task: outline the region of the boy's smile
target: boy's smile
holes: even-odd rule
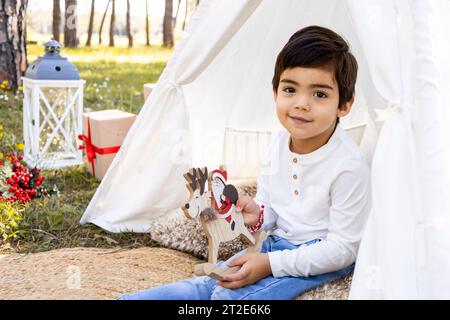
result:
[[[350,110],[353,100],[347,103],[340,109],[338,108],[339,104],[339,90],[332,71],[324,68],[310,68],[296,67],[284,70],[280,77],[278,91],[274,93],[277,115],[281,123],[289,132],[291,136],[291,143],[290,147],[291,151],[301,154],[309,153],[325,145],[334,131],[338,117],[346,115]]]

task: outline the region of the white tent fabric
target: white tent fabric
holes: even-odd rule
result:
[[[365,132],[360,145],[372,163],[372,188],[373,206],[358,257],[350,298],[417,298],[450,297],[450,255],[450,221],[448,179],[450,168],[448,161],[449,131],[444,122],[449,111],[450,101],[443,93],[450,88],[450,43],[444,36],[450,29],[450,2],[446,0],[345,0],[282,0],[253,0],[243,1],[210,0],[202,1],[192,19],[186,35],[177,47],[150,97],[146,102],[114,161],[83,216],[81,223],[92,222],[112,232],[130,231],[146,232],[153,220],[173,214],[186,199],[187,195],[182,175],[189,166],[216,167],[226,159],[224,144],[227,131],[266,133],[279,128],[274,110],[271,83],[276,56],[291,34],[305,26],[314,24],[332,28],[348,40],[359,63],[356,101],[352,112],[341,124],[345,127],[365,125]]]
[[[373,207],[358,258],[350,298],[420,299],[427,298],[450,298],[450,255],[450,246],[449,168],[449,132],[444,120],[448,114],[450,103],[444,92],[450,88],[450,60],[446,53],[450,48],[446,33],[450,30],[450,3],[446,1],[416,1],[398,2],[394,7],[397,23],[393,26],[386,26],[385,33],[395,34],[398,40],[385,44],[388,48],[398,43],[398,67],[390,78],[399,81],[395,91],[384,92],[386,99],[393,102],[393,114],[384,124],[379,136],[377,148],[372,164]],[[381,74],[387,74],[388,70],[379,70]],[[388,7],[383,9],[383,14],[387,13]],[[373,44],[373,36],[369,41]]]

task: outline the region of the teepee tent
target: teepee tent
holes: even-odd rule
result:
[[[80,223],[93,223],[112,232],[148,232],[151,221],[177,213],[188,196],[182,175],[191,166],[217,167],[221,163],[235,164],[234,178],[255,178],[261,157],[259,146],[267,135],[280,128],[275,115],[271,84],[276,56],[292,33],[307,25],[321,25],[335,30],[349,42],[359,64],[356,102],[351,114],[340,125],[347,129],[363,127],[364,132],[359,143],[372,165],[372,208],[358,257],[350,298],[419,298],[450,297],[450,232],[449,183],[450,163],[448,159],[450,126],[444,124],[450,108],[450,99],[443,93],[450,88],[450,42],[445,35],[450,29],[450,2],[446,0],[320,0],[316,1],[302,0],[204,0],[198,7],[183,39],[176,47],[174,53],[83,216]],[[235,145],[245,146],[236,150]],[[239,158],[231,159],[237,153]]]

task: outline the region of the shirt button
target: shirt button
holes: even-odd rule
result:
[[[293,161],[295,163],[299,162],[298,161],[297,158],[294,158]]]
[[[296,189],[294,192],[295,195],[298,195],[299,193],[298,189],[297,191]]]
[[[293,177],[293,179],[297,180],[298,177],[297,174],[294,174]]]

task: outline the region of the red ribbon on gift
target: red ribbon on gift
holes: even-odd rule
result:
[[[120,146],[119,146],[100,148],[92,144],[91,136],[90,119],[89,117],[88,120],[88,136],[81,134],[77,137],[85,143],[85,145],[78,146],[80,150],[86,150],[86,154],[88,161],[90,164],[92,168],[93,175],[95,176],[95,170],[94,159],[96,158],[96,154],[104,155],[109,154],[113,154],[118,152],[120,148]]]

